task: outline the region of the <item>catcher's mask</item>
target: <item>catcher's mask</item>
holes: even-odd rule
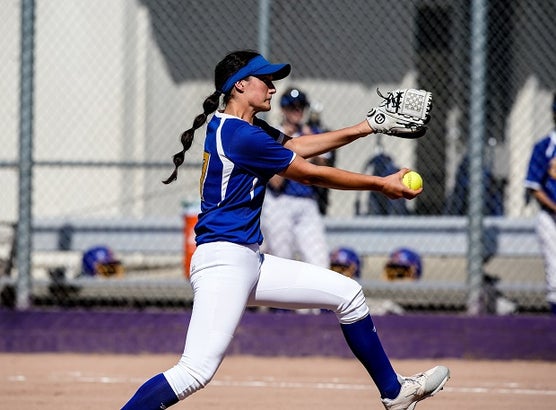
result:
[[[348,277],[355,278],[359,278],[361,273],[361,261],[358,255],[354,250],[345,247],[341,247],[334,250],[330,255],[330,267],[331,269]]]
[[[400,248],[395,250],[390,254],[389,258],[384,267],[383,274],[385,279],[390,281],[399,280],[419,280],[422,274],[422,263],[420,255],[416,252],[407,248]]]
[[[82,274],[85,276],[98,276],[103,277],[122,276],[124,272],[124,268],[121,262],[117,259],[115,257],[111,249],[105,246],[97,246],[87,250],[83,255],[82,260]]]

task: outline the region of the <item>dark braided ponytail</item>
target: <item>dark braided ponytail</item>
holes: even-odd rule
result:
[[[173,156],[174,170],[168,179],[161,181],[165,184],[168,184],[176,180],[177,180],[178,168],[183,164],[185,153],[191,147],[194,137],[195,130],[203,126],[207,119],[208,115],[216,111],[219,105],[219,101],[221,92],[216,90],[213,94],[206,98],[203,104],[203,113],[200,114],[194,119],[192,127],[181,134],[180,139],[183,149]]]
[[[205,99],[203,106],[203,112],[194,119],[192,127],[181,134],[180,139],[183,149],[173,156],[174,171],[166,180],[162,181],[165,185],[177,180],[178,169],[184,162],[185,153],[192,145],[195,131],[204,125],[209,115],[218,109],[220,101],[220,95],[223,94],[221,90],[227,79],[248,63],[253,58],[260,54],[254,51],[246,50],[244,51],[237,51],[229,54],[220,62],[215,66],[215,85],[216,91]],[[229,91],[224,94],[224,104],[228,101],[232,92]]]

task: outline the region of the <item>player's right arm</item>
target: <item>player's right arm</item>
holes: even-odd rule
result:
[[[539,190],[531,190],[532,196],[536,199],[540,206],[544,208],[553,212],[556,212],[556,203],[553,201],[551,199],[542,189],[537,189]]]
[[[403,175],[410,170],[404,167],[396,173],[383,177],[358,173],[326,166],[318,166],[302,158],[298,154],[285,170],[278,174],[284,177],[308,185],[314,185],[332,189],[347,190],[358,190],[377,191],[382,193],[391,199],[397,199],[401,198],[412,199],[422,192],[422,188],[415,191],[409,189],[402,182]]]

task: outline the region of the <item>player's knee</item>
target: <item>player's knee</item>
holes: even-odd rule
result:
[[[356,284],[353,287],[352,292],[348,294],[343,303],[339,305],[337,311],[335,312],[341,324],[349,324],[360,320],[369,315],[369,311],[361,285],[357,281],[352,281]]]

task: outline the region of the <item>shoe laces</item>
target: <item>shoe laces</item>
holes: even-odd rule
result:
[[[423,384],[421,380],[422,374],[417,374],[417,375],[406,377],[403,379],[403,383],[407,385],[406,386],[410,387],[410,391],[415,389],[417,391],[421,388],[422,384]]]

